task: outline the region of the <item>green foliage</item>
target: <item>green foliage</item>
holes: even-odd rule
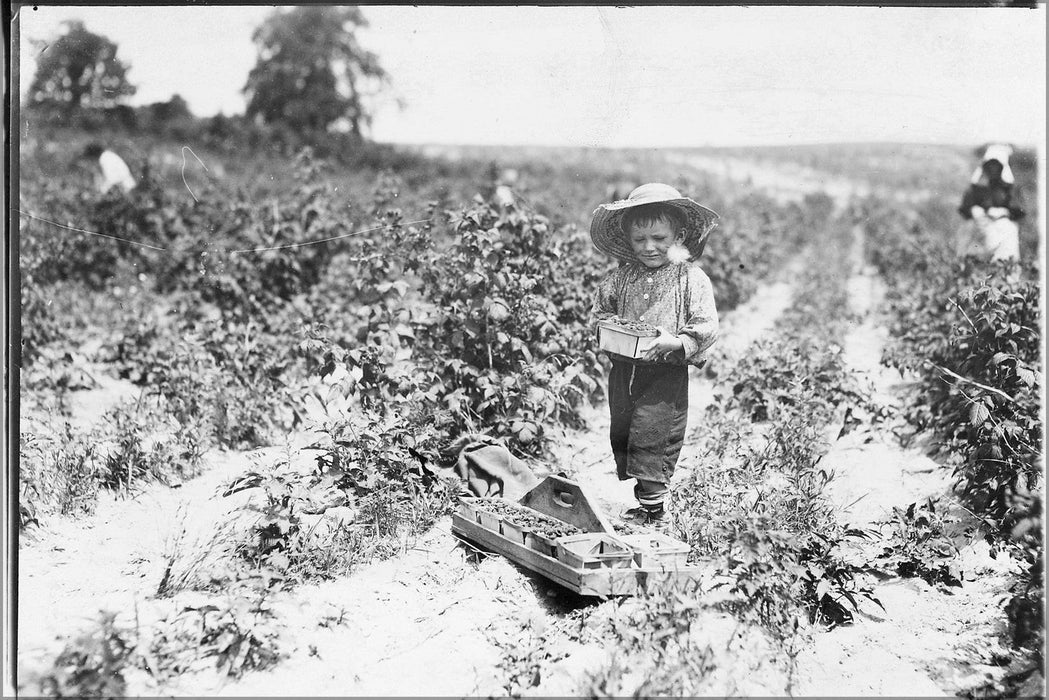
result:
[[[116,614],[103,612],[100,616],[98,623],[68,643],[55,660],[52,669],[39,679],[40,692],[47,697],[123,697],[127,686],[125,674],[134,663],[135,644],[127,630],[120,628],[115,622]]]
[[[259,50],[258,61],[250,73],[244,90],[248,98],[246,114],[249,119],[260,118],[264,123],[281,125],[291,132],[302,130],[308,132],[324,131],[339,119],[345,120],[354,135],[360,136],[362,127],[370,120],[362,99],[387,79],[374,53],[361,48],[354,32],[368,24],[357,6],[327,7],[307,6],[274,11],[254,33],[253,39]]]
[[[892,519],[889,524],[891,531],[878,558],[879,562],[888,569],[903,577],[920,577],[931,585],[961,586],[960,574],[956,562],[958,548],[948,533],[949,520],[941,507],[937,511],[937,501],[931,498],[922,503],[911,503],[904,509],[894,506]]]
[[[165,680],[198,668],[201,661],[206,661],[228,676],[237,678],[250,670],[262,670],[273,666],[287,655],[279,647],[279,632],[265,592],[242,590],[225,600],[185,607],[160,621],[147,645],[139,651],[140,662],[156,679]]]
[[[200,670],[202,663],[211,664],[230,677],[239,677],[248,670],[269,668],[286,655],[278,647],[278,630],[264,592],[242,590],[225,601],[208,602],[195,606],[187,606],[158,621],[147,634],[121,626],[115,613],[103,611],[98,622],[67,644],[50,669],[35,680],[42,694],[51,697],[120,697],[127,694],[129,674],[144,671],[155,680],[163,682],[187,672]]]
[[[498,632],[486,631],[486,636],[491,644],[499,650],[500,656],[496,668],[503,681],[503,689],[508,697],[519,697],[529,689],[537,686],[542,682],[544,669],[549,664],[560,660],[564,656],[551,651],[549,645],[550,631],[545,624],[530,619]]]
[[[340,575],[362,562],[398,553],[448,511],[452,489],[433,475],[455,437],[481,430],[506,440],[516,452],[539,457],[564,427],[581,427],[586,403],[600,396],[603,368],[587,324],[595,283],[609,268],[578,224],[588,212],[565,214],[564,201],[595,201],[606,166],[583,166],[577,171],[532,164],[529,174],[543,188],[522,191],[518,205],[496,206],[481,199],[461,207],[477,189],[471,163],[430,162],[390,149],[342,149],[337,157],[355,167],[335,170],[304,152],[291,168],[265,140],[268,127],[218,121],[214,136],[224,144],[229,180],[181,169],[154,144],[135,140],[150,168],[129,195],[80,193],[75,176],[42,145],[34,147],[23,209],[46,213],[56,221],[165,248],[158,251],[23,220],[33,360],[57,357],[87,329],[105,328],[116,368],[143,388],[165,417],[154,425],[128,411],[107,422],[81,482],[119,487],[190,473],[203,446],[255,447],[290,427],[320,431],[312,464],[285,463],[244,475],[226,491],[254,490],[234,524],[248,522],[246,534],[224,526],[216,535],[220,567],[165,577],[160,595],[252,579],[260,589]],[[787,560],[798,566],[765,576],[734,564],[739,587],[797,591],[802,611],[821,621],[845,621],[863,587],[838,546],[854,535],[828,526],[819,431],[839,407],[861,401],[832,349],[799,336],[770,345],[742,372],[768,378],[730,403],[749,416],[724,418],[719,431],[769,431],[759,449],[717,438],[714,451],[739,459],[726,481],[690,484],[695,496],[680,494],[685,530],[698,553],[753,556],[737,510],[752,507],[797,535]],[[741,302],[807,238],[822,233],[832,214],[827,198],[784,207],[761,195],[731,193],[715,206],[725,217],[703,260],[723,311]],[[229,673],[265,666],[276,658],[268,613],[249,607],[197,606],[169,620],[145,667],[160,678],[187,671],[193,663],[184,651],[200,649]],[[623,625],[617,634],[636,658],[655,647],[660,664],[645,687],[653,692],[689,693],[711,666],[707,650],[689,640],[700,603],[687,596],[679,601],[650,600],[640,632]],[[843,316],[839,281],[821,277],[806,288],[832,291],[826,305],[806,291],[792,325],[810,325],[830,339],[842,324],[811,322],[814,315]],[[86,297],[112,297],[113,306],[94,305],[80,328],[48,302],[61,284]],[[542,663],[542,632],[535,629],[511,667],[508,692],[526,689],[535,679],[533,660]],[[232,150],[256,138],[250,157]],[[48,380],[56,388],[67,382],[57,373]],[[755,429],[749,417],[773,421]],[[201,150],[202,161],[222,160]]]
[[[1036,484],[1042,447],[1042,424],[1039,412],[1042,375],[1038,276],[1031,266],[1011,261],[992,261],[972,256],[954,260],[916,253],[897,262],[889,279],[892,285],[889,299],[894,343],[887,349],[885,361],[891,366],[917,373],[922,383],[905,415],[918,429],[930,431],[940,439],[940,450],[957,458],[957,486],[972,508],[998,530],[1007,531],[1022,513],[1016,506]]]
[[[117,58],[117,45],[107,38],[87,30],[82,22],[74,20],[65,23],[65,32],[53,42],[40,46],[37,59],[37,70],[29,89],[30,104],[61,107],[67,114],[82,108],[110,107],[136,91],[125,76],[129,66]]]
[[[98,473],[100,468],[94,440],[66,422],[54,433],[24,432],[20,434],[19,453],[20,489],[19,494],[20,528],[39,522],[41,517],[50,514],[75,515],[93,512],[99,485]]]
[[[248,488],[261,488],[261,495],[243,508],[254,515],[250,540],[239,547],[240,555],[254,566],[270,570],[278,577],[291,581],[334,577],[371,558],[384,558],[400,551],[406,542],[428,530],[438,518],[450,511],[453,490],[431,473],[429,468],[437,459],[437,433],[426,429],[419,419],[405,420],[406,415],[393,413],[385,417],[369,412],[323,426],[321,440],[309,449],[318,451],[314,468],[308,472],[286,465],[262,473],[252,472],[236,479],[225,491],[226,495]]]
[[[716,202],[711,202],[715,210],[725,212],[718,226],[712,233],[704,253],[699,263],[710,279],[719,311],[723,312],[734,308],[745,301],[756,291],[759,281],[770,279],[779,272],[779,268],[804,243],[812,225],[817,222],[796,204],[779,205],[772,198],[757,192],[750,192],[721,206]],[[695,191],[688,183],[682,183],[682,192]]]
[[[155,339],[150,339],[154,329],[144,329],[144,335],[126,338],[119,351],[127,376],[166,402],[173,417],[182,425],[200,424],[204,440],[231,447],[256,447],[267,442],[271,427],[276,423],[273,396],[279,396],[280,383],[270,374],[279,370],[283,358],[271,352],[271,348],[255,346],[252,324],[240,325],[202,322],[184,330],[182,339],[172,337],[169,330]],[[273,336],[260,336],[271,342],[277,342]],[[260,389],[269,389],[271,394],[260,393]]]
[[[889,283],[888,303],[895,342],[887,349],[885,363],[916,375],[920,385],[905,415],[917,429],[931,432],[938,440],[939,451],[955,463],[956,488],[985,527],[985,535],[994,547],[1008,547],[1024,561],[1024,572],[1012,588],[1006,611],[1014,643],[1036,657],[1035,668],[1042,668],[1043,618],[1044,584],[1041,463],[1044,451],[1041,394],[1043,382],[1039,271],[1028,261],[993,261],[981,256],[954,257],[953,227],[943,208],[932,203],[918,209],[918,215],[908,222],[888,203],[871,199],[858,212],[868,229],[868,241],[877,233],[878,246],[869,255]],[[931,506],[927,514],[920,509],[904,513],[908,530],[895,538],[888,559],[904,566],[912,556],[925,559],[914,567],[915,573],[934,580],[956,579],[950,569],[946,574],[937,554],[943,539]]]
[[[813,203],[813,264],[807,269],[792,304],[769,337],[757,342],[725,379],[732,392],[708,408],[708,419],[697,431],[699,459],[688,479],[673,487],[670,528],[692,545],[693,556],[712,559],[726,578],[720,583],[732,596],[728,607],[745,620],[763,628],[785,653],[792,666],[797,651],[802,620],[831,625],[850,623],[863,598],[879,605],[852,553],[854,542],[868,537],[868,533],[839,524],[832,505],[823,491],[833,476],[819,465],[827,447],[827,426],[843,409],[858,408],[874,413],[868,396],[845,366],[839,343],[849,316],[841,259],[830,259],[848,240],[847,231],[831,218],[829,202]]]
[[[702,640],[701,632],[707,609],[694,585],[649,591],[636,599],[615,601],[608,605],[615,606],[611,615],[587,634],[598,643],[613,650],[607,662],[586,674],[580,685],[580,695],[593,698],[630,697],[683,697],[705,695],[709,692],[706,682],[717,667],[715,650]]]
[[[861,597],[881,605],[870,588],[858,582],[855,567],[847,563],[843,556],[840,533],[825,535],[815,532],[791,532],[778,529],[776,520],[759,516],[742,515],[726,523],[726,539],[731,543],[720,564],[730,577],[729,592],[735,595],[744,615],[750,615],[778,641],[789,648],[798,630],[799,613],[804,612],[812,622],[835,625],[851,623]],[[856,531],[849,531],[846,536],[855,536]]]
[[[1032,500],[1025,510],[1026,516],[1015,525],[1010,535],[1012,544],[1022,555],[1023,571],[1011,588],[1011,595],[1006,607],[1006,613],[1011,638],[1014,645],[1031,651],[1038,669],[1044,668],[1044,647],[1045,643],[1044,620],[1044,555],[1042,498]]]
[[[163,412],[162,406],[122,404],[106,415],[104,423],[98,430],[109,437],[98,444],[99,470],[96,476],[101,487],[130,493],[139,489],[144,481],[156,481],[180,483],[198,473],[204,451],[204,436],[200,434],[199,422],[193,417],[185,417],[188,423],[182,423],[172,416]]]
[[[546,426],[551,423],[580,427],[582,406],[601,392],[596,379],[602,374],[588,327],[589,301],[587,293],[596,275],[593,268],[580,274],[578,258],[570,265],[563,260],[564,249],[573,246],[553,236],[547,218],[512,206],[501,211],[480,202],[475,208],[460,212],[451,219],[457,235],[451,248],[421,271],[424,297],[434,306],[434,313],[420,324],[416,353],[427,359],[433,376],[433,399],[454,415],[457,433],[487,430],[497,436],[510,438],[511,447],[530,454],[540,453],[549,440]]]

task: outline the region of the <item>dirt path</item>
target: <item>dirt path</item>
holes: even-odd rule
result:
[[[383,694],[450,695],[505,694],[502,674],[493,671],[500,659],[498,639],[513,636],[534,620],[542,624],[581,602],[571,594],[494,556],[479,560],[452,535],[447,517],[404,555],[367,566],[337,581],[300,587],[271,599],[280,627],[281,648],[290,656],[275,668],[231,681],[211,673],[186,674],[175,687],[154,688],[146,676],[129,678],[128,693],[172,692],[181,695],[290,695],[299,694],[362,695]],[[20,553],[20,669],[23,675],[46,667],[71,637],[97,622],[101,610],[117,612],[119,623],[145,625],[200,597],[190,593],[156,601],[153,597],[179,532],[184,533],[183,552],[204,546],[219,524],[250,495],[223,499],[219,488],[257,463],[263,464],[302,448],[309,436],[299,436],[287,446],[249,452],[212,452],[204,473],[176,490],[154,484],[128,500],[104,492],[94,515],[79,519],[57,519],[25,536]],[[607,407],[591,408],[592,428],[567,434],[560,462],[587,484],[612,514],[634,504],[630,486],[617,481],[607,453]],[[781,281],[762,287],[748,303],[723,317],[721,353],[733,358],[770,326],[790,302],[790,285]],[[693,425],[711,399],[711,382],[695,370],[689,389]],[[594,649],[578,649],[574,659],[560,663],[561,692],[570,693],[582,662],[595,656]],[[72,397],[79,415],[97,413],[95,400],[110,400],[119,387],[106,387]]]
[[[450,535],[450,521],[445,518],[406,555],[368,566],[348,578],[326,584],[301,586],[277,606],[286,628],[282,636],[294,649],[290,658],[272,671],[254,674],[219,689],[203,675],[178,691],[190,694],[226,693],[240,695],[302,693],[301,678],[310,677],[309,694],[371,695],[375,694],[466,695],[505,694],[504,675],[494,670],[501,659],[497,639],[511,638],[527,625],[549,625],[565,611],[585,602],[568,592],[497,557],[485,557],[476,568],[469,562],[473,555]],[[610,514],[617,514],[634,504],[629,483],[616,479],[607,444],[607,408],[602,405],[589,410],[590,429],[568,433],[560,452],[561,464],[585,484]],[[771,325],[790,302],[790,285],[776,282],[761,288],[751,302],[726,315],[723,331],[728,354],[739,352]],[[580,646],[562,650],[555,677],[543,683],[543,694],[572,694],[585,666],[605,659],[600,649]],[[711,382],[695,371],[690,386],[694,421],[710,399]],[[347,625],[335,630],[317,626],[321,613],[340,606],[345,606]],[[331,663],[331,659],[348,659],[347,664]]]
[[[919,579],[888,578],[874,587],[886,611],[869,603],[853,625],[817,634],[799,660],[795,695],[853,696],[938,696],[961,693],[1003,676],[1007,670],[1001,661],[1011,656],[1000,640],[1004,631],[1003,596],[1020,565],[1006,555],[990,558],[986,541],[966,539],[960,532],[969,522],[950,494],[951,472],[918,449],[903,449],[887,424],[852,432],[835,442],[822,463],[836,472],[827,490],[843,523],[874,529],[892,516],[892,509],[933,497],[955,505],[952,514],[959,518],[957,543],[963,586],[947,590],[931,586]],[[875,270],[866,266],[862,254],[862,231],[857,230],[850,255],[854,272],[849,281],[850,304],[862,320],[847,336],[843,350],[847,365],[869,382],[874,400],[886,406],[900,405],[908,385],[897,373],[879,364],[888,336],[885,320],[878,313],[885,290]],[[906,203],[929,196],[927,192],[876,191],[866,184],[829,176],[807,168],[747,160],[693,155],[675,157],[679,163],[762,188],[781,201],[796,201],[813,192],[826,192],[835,198],[840,211],[851,197],[875,193]],[[879,542],[873,542],[867,552],[876,554]]]
[[[1009,584],[1008,573],[1018,566],[1006,555],[990,559],[985,541],[968,542],[962,537],[960,561],[963,583],[961,588],[932,587],[920,579],[887,578],[873,588],[886,610],[868,603],[853,625],[817,634],[812,645],[799,659],[797,695],[893,696],[938,696],[959,694],[1005,674],[1005,668],[994,661],[1010,656],[999,640],[1004,622],[1000,599]],[[842,523],[874,530],[891,517],[893,509],[931,497],[950,502],[950,471],[917,448],[903,449],[887,424],[851,432],[835,442],[822,463],[836,474],[827,489]],[[876,400],[887,405],[899,405],[906,387],[899,374],[879,364],[888,336],[878,310],[885,289],[875,271],[863,265],[859,231],[852,259],[855,272],[850,281],[850,302],[864,320],[847,335],[843,350],[847,365],[870,382]],[[875,541],[867,550],[872,555],[877,553],[881,542]]]
[[[186,674],[159,692],[188,695],[505,695],[500,640],[519,639],[523,630],[549,625],[581,603],[570,594],[496,556],[478,558],[451,535],[447,517],[404,554],[360,569],[336,581],[301,586],[271,599],[280,627],[280,646],[288,657],[272,670],[251,673],[234,682],[213,673]],[[104,496],[93,517],[56,521],[25,539],[20,554],[20,671],[44,668],[72,635],[92,624],[101,608],[120,612],[123,620],[149,622],[195,596],[152,600],[175,535],[185,529],[187,542],[203,541],[240,501],[217,495],[219,486],[259,462],[294,453],[305,443],[301,437],[288,446],[252,453],[209,453],[210,469],[176,490],[153,486],[131,501]],[[887,611],[868,605],[855,625],[817,634],[799,659],[796,695],[941,695],[971,687],[1004,669],[992,665],[1002,618],[997,602],[1010,562],[990,559],[977,543],[964,549],[965,585],[948,593],[911,580],[890,579],[878,583],[877,592]],[[945,470],[915,451],[902,450],[885,428],[853,432],[836,442],[824,461],[838,473],[829,490],[850,524],[872,526],[894,507],[947,491]],[[590,430],[568,434],[558,457],[561,466],[576,475],[614,515],[634,503],[629,483],[616,480],[607,444],[607,409],[603,405],[590,410]],[[855,308],[866,316],[847,338],[844,349],[848,363],[870,379],[878,396],[889,402],[899,400],[899,380],[878,364],[885,335],[876,311],[881,292],[877,278],[858,265],[850,285]],[[792,300],[789,282],[764,285],[749,303],[724,316],[720,352],[736,358],[774,323]],[[536,690],[546,695],[572,695],[587,668],[606,662],[607,649],[579,645],[557,651],[562,658]],[[690,384],[690,424],[695,426],[712,397],[712,381],[693,371]],[[781,196],[797,199],[810,191],[827,191],[827,181],[812,177],[799,183],[780,172],[774,185]],[[754,684],[734,694],[775,694],[778,678],[764,678],[752,651]],[[157,694],[147,677],[129,677],[128,694]],[[730,637],[734,629],[723,620],[711,618]],[[853,187],[834,192],[840,201],[857,190]]]

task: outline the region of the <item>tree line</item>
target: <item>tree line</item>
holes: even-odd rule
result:
[[[202,121],[213,135],[245,128],[268,129],[271,135],[345,133],[359,140],[370,123],[368,100],[389,85],[389,80],[376,55],[360,46],[356,31],[369,25],[358,6],[307,6],[274,10],[253,33],[258,58],[242,89],[247,101],[244,115],[219,115],[203,121],[193,115],[184,99],[176,93],[167,101],[131,108],[126,102],[137,90],[127,77],[131,66],[118,56],[118,44],[75,20],[64,23],[64,32],[53,42],[34,41],[38,53],[37,68],[28,90],[25,106],[52,123],[75,126],[111,127],[145,131],[194,133]]]

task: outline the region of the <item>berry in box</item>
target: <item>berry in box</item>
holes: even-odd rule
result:
[[[635,359],[641,358],[653,345],[659,333],[658,329],[646,323],[634,321],[612,320],[605,320],[597,323],[598,344],[600,349],[612,353]]]

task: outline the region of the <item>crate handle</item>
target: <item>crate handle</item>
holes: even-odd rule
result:
[[[574,506],[576,501],[576,494],[565,490],[557,490],[555,493],[555,502],[562,507],[570,508]]]

